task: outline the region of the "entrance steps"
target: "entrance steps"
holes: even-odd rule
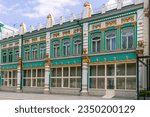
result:
[[[115,91],[113,90],[107,90],[105,96],[104,96],[101,98],[109,99],[113,98],[115,95]]]

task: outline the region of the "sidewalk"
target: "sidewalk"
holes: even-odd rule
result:
[[[0,90],[0,100],[126,100],[128,99],[119,98],[105,99],[101,97],[91,96],[79,96],[67,95],[63,95],[47,94],[43,94],[27,93],[23,93],[7,92],[1,92]]]

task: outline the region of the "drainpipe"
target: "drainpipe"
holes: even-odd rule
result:
[[[80,91],[82,91],[82,67],[83,61],[82,63],[83,50],[83,27],[80,22],[82,20],[77,20],[77,24],[81,27],[81,86]]]
[[[20,86],[20,90],[24,89],[23,88],[23,63],[22,60],[23,62],[22,58],[23,60],[22,54],[23,56],[23,50],[22,52],[23,46],[23,33],[21,36],[21,75]]]

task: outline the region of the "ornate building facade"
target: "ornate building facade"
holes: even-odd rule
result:
[[[0,60],[1,80],[0,90],[4,90],[22,92],[33,92],[58,94],[91,95],[103,96],[107,98],[116,96],[117,97],[136,97],[136,51],[139,49],[144,50],[143,44],[144,40],[144,4],[142,0],[118,0],[117,3],[104,5],[97,11],[92,11],[90,3],[86,2],[84,5],[83,15],[79,18],[72,15],[68,21],[65,21],[61,16],[59,24],[54,24],[54,20],[50,13],[47,17],[47,23],[45,27],[40,26],[39,24],[38,29],[34,29],[32,25],[30,31],[26,31],[25,23],[20,24],[20,33],[0,40],[1,56]],[[141,87],[145,87],[144,80],[141,79]]]

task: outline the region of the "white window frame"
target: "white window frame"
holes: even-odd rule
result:
[[[101,42],[101,38],[100,33],[95,33],[91,35],[92,41],[91,45],[92,43],[92,52],[95,53],[100,52]],[[95,42],[95,47],[96,45],[95,50],[95,52],[93,49],[93,42]],[[99,47],[99,51],[98,48],[98,41],[100,43]]]
[[[37,55],[38,52],[37,45],[33,45],[32,48],[32,60],[37,60],[38,56],[37,57],[38,53]]]
[[[116,30],[108,31],[106,32],[106,50],[108,50],[108,51],[115,51],[116,50]],[[108,47],[107,47],[107,40],[110,40],[110,50],[108,50]],[[113,50],[113,45],[112,44],[113,44],[113,40],[115,38],[115,49]],[[108,35],[110,35],[111,33],[114,33],[115,34],[115,36],[112,37],[108,37]],[[110,34],[109,34],[110,33]]]
[[[76,55],[80,55],[81,54],[82,46],[81,37],[78,37],[74,38],[74,54]],[[80,51],[80,49],[81,49],[81,50]]]
[[[44,59],[46,54],[46,44],[40,44],[40,59]]]
[[[133,27],[126,27],[128,28],[123,28],[121,31],[121,39],[122,37],[121,43],[122,49],[133,49],[134,47],[134,36]],[[132,44],[133,42],[132,48],[129,48],[129,37],[132,36],[133,36],[133,39],[132,42],[133,40]],[[123,48],[123,37],[127,38],[126,39],[126,48]],[[128,29],[132,31],[133,32],[126,32],[126,34],[123,34],[124,29],[125,30],[129,30]]]
[[[53,55],[54,57],[58,57],[60,55],[59,50],[60,52],[60,46],[59,41],[54,41],[53,44]]]
[[[63,55],[65,56],[69,56],[70,54],[70,39],[65,39],[67,40],[63,40]]]

